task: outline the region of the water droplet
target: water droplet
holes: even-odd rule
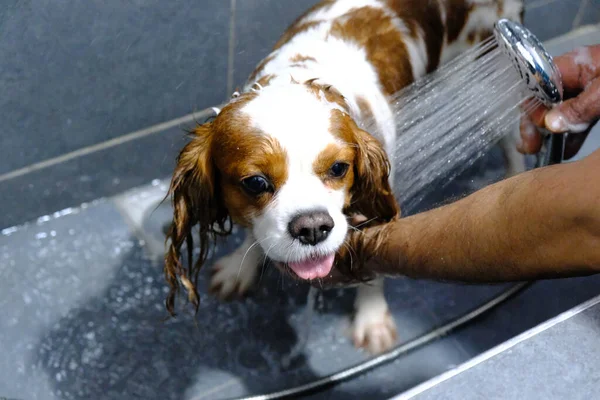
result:
[[[28,305],[32,303],[32,300],[28,293],[23,293],[22,296],[24,303]]]

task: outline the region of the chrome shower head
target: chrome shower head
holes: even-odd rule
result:
[[[563,91],[561,76],[551,57],[544,48],[540,41],[527,29],[518,23],[507,19],[501,19],[495,25],[494,33],[499,46],[511,59],[515,68],[533,95],[547,106],[551,106],[562,101]]]

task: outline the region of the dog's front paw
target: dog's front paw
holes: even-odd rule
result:
[[[396,342],[397,338],[397,332],[394,320],[387,308],[384,312],[374,312],[374,310],[362,309],[355,314],[352,326],[352,333],[354,345],[359,348],[363,348],[372,354],[378,354],[386,351],[392,348]]]
[[[244,259],[244,253],[237,251],[232,254],[224,257],[218,260],[213,267],[209,291],[213,295],[223,301],[228,301],[238,297],[244,297],[251,287],[255,279],[258,267],[258,260],[253,255],[248,253]]]

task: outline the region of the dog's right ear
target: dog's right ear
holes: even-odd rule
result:
[[[352,190],[353,199],[349,210],[376,222],[387,222],[400,216],[400,209],[389,182],[391,167],[388,157],[382,144],[367,132],[353,125],[354,139],[357,150],[355,169],[355,178]]]
[[[167,309],[171,315],[175,315],[175,298],[181,282],[187,292],[188,298],[197,311],[199,304],[199,297],[196,289],[198,273],[207,258],[209,246],[215,242],[217,236],[230,234],[232,224],[228,224],[229,215],[222,200],[218,181],[219,177],[211,153],[213,134],[212,123],[206,123],[191,132],[192,139],[179,154],[176,167],[170,185],[169,194],[172,200],[173,212],[173,220],[167,238],[167,248],[164,271],[170,290],[166,302]],[[199,224],[200,254],[195,264],[192,259],[193,242],[192,228]],[[188,262],[187,272],[183,267],[181,261],[181,248],[186,242]]]

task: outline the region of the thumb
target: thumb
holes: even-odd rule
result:
[[[547,113],[544,120],[546,128],[555,133],[562,133],[566,132],[577,133],[585,132],[590,126],[594,122],[600,118],[600,79],[595,79],[590,84],[581,94],[574,98],[567,100],[555,107]]]

